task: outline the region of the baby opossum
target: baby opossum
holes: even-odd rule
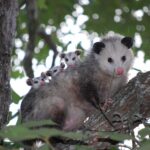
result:
[[[75,52],[63,53],[62,52],[60,56],[62,60],[63,59],[64,59],[67,66],[68,67],[75,67],[77,64],[78,63],[80,62],[80,57],[79,57],[81,53],[81,51],[77,50]]]
[[[61,63],[60,66],[57,66],[53,67],[46,72],[46,75],[49,76],[54,77],[64,70],[65,66],[65,64],[63,63]]]
[[[57,76],[52,80],[51,84],[47,84],[41,88],[31,94],[29,92],[23,101],[27,101],[30,102],[27,107],[25,103],[21,105],[22,117],[22,121],[24,122],[32,120],[51,119],[57,122],[61,126],[63,130],[72,130],[79,129],[83,125],[83,121],[90,115],[98,109],[94,108],[98,106],[104,104],[105,100],[111,97],[115,93],[126,83],[127,79],[127,74],[132,64],[133,58],[133,54],[131,48],[133,44],[133,40],[129,37],[123,37],[119,35],[115,34],[112,36],[108,36],[103,37],[101,41],[94,44],[92,49],[89,54],[84,61],[79,63],[75,69],[70,70],[68,69]],[[32,106],[32,110],[24,113],[24,111],[30,105]]]
[[[40,77],[32,78],[28,78],[26,82],[27,84],[28,85],[32,87],[33,89],[37,89],[45,84],[45,80],[46,76],[43,74],[42,73]]]

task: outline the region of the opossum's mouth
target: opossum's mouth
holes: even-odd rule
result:
[[[74,68],[75,66],[75,64],[72,64],[68,65],[68,67]]]
[[[44,86],[45,84],[44,80],[43,82],[40,83],[41,86]]]
[[[123,76],[123,74],[119,75],[114,75],[118,78],[119,78]]]

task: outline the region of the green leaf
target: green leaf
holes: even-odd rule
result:
[[[46,0],[37,0],[37,4],[39,9],[47,9]]]
[[[115,132],[105,132],[99,131],[101,132],[98,132],[100,137],[107,138],[109,138],[113,140],[120,141],[120,142],[128,139],[128,140],[133,138],[132,137],[132,136],[128,134],[119,133]]]
[[[32,121],[25,123],[24,123],[21,125],[29,128],[33,127],[32,128],[43,126],[50,125],[56,125],[56,123],[51,120],[43,120],[39,121]]]
[[[18,71],[12,71],[11,73],[11,77],[16,79],[16,78],[25,76],[23,74],[23,73],[17,70]]]
[[[140,148],[137,149],[140,150],[150,150],[150,140],[145,141],[141,142],[141,144]]]
[[[77,140],[81,140],[86,139],[89,137],[87,133],[77,132],[63,132],[63,136]]]
[[[13,89],[12,92],[12,100],[15,104],[19,104],[18,103],[21,98]]]
[[[32,131],[22,126],[10,126],[8,127],[7,127],[4,129],[0,131],[0,137],[5,138],[7,138],[13,141],[21,141],[29,139],[34,139],[38,137],[38,136],[39,135],[34,132],[30,132]]]
[[[89,146],[84,146],[76,145],[75,148],[75,150],[92,150],[94,149]]]
[[[40,52],[35,54],[36,55],[34,55],[37,60],[38,58],[38,62],[45,61],[47,56],[48,56],[49,52],[49,47],[46,46],[48,45],[44,46],[41,50],[40,48]]]
[[[150,128],[149,127],[145,127],[147,128],[142,129],[138,132],[138,136],[139,135],[141,139],[144,139],[146,135],[147,137],[149,135],[150,137]]]
[[[73,139],[76,140],[82,140],[88,137],[85,133],[83,134],[84,133],[74,132],[67,132],[55,129],[45,128],[41,128],[37,129],[34,129],[34,133],[35,131],[39,136],[40,138],[45,137],[43,138],[47,138],[55,136],[60,136]]]
[[[40,150],[51,150],[47,144],[45,144],[39,148],[37,149]]]
[[[27,123],[24,123],[20,125],[13,126],[9,126],[4,129],[0,131],[0,137],[3,138],[7,138],[13,141],[20,141],[32,139],[37,139],[35,138],[42,139],[48,139],[49,137],[56,136],[61,136],[77,140],[83,140],[83,138],[87,138],[88,136],[88,135],[84,133],[84,134],[80,132],[67,132],[52,128],[48,128],[42,127],[41,126],[55,125],[55,123],[49,120],[44,120],[46,121],[35,121]],[[23,136],[20,136],[21,135]]]

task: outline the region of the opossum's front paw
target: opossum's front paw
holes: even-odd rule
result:
[[[109,99],[106,99],[104,104],[102,108],[103,111],[107,111],[112,105],[113,104],[113,100],[111,98],[107,98]]]

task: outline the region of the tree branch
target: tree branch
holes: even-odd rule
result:
[[[49,48],[53,50],[54,53],[53,56],[51,68],[52,67],[55,65],[55,61],[58,54],[58,52],[57,48],[52,39],[51,35],[48,35],[43,28],[41,28],[38,30],[38,34],[43,40],[44,38],[45,43],[49,46]]]
[[[28,26],[29,40],[28,42],[26,51],[25,56],[23,61],[23,65],[26,73],[28,77],[34,77],[32,66],[32,60],[34,52],[36,38],[38,25],[38,14],[36,0],[26,0],[26,5],[28,20]]]
[[[126,133],[129,132],[138,125],[150,117],[150,72],[145,72],[147,73],[140,73],[133,79],[124,87],[117,93],[112,97],[112,98],[114,102],[112,106],[106,113],[106,115],[112,123],[115,116],[115,115],[122,120],[119,122],[118,120],[118,125],[114,124],[116,128],[114,129],[101,113],[100,111],[97,111],[89,117],[88,121],[85,122],[84,127],[84,131],[93,131],[91,136],[90,134],[90,139],[93,137],[97,136],[97,132],[100,131],[118,131],[122,133]],[[95,146],[94,144],[94,148],[109,149],[109,145],[110,146],[112,141],[108,138],[104,139],[105,141],[104,143],[101,136],[99,141]],[[65,146],[65,150],[70,150],[69,146],[61,145],[61,147],[58,147],[63,149]]]
[[[112,98],[114,102],[111,108],[111,109],[106,112],[107,117],[112,121],[115,114],[116,114],[120,115],[121,119],[125,121],[127,121],[128,122],[123,125],[127,124],[129,127],[133,128],[139,124],[141,122],[137,120],[144,120],[150,117],[150,92],[150,86],[149,88],[150,82],[150,72],[146,72],[148,73],[140,73],[133,79],[123,88],[117,93]],[[110,131],[111,129],[114,130],[109,124],[105,118],[99,113],[96,113],[96,114],[90,117],[89,121],[87,121],[85,125],[87,128],[91,128],[95,130],[100,129],[107,131],[109,130]]]

